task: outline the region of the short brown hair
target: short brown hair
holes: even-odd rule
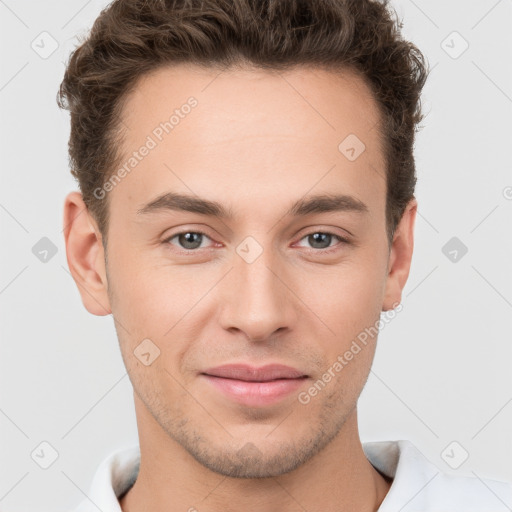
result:
[[[387,187],[386,198],[386,216],[387,236],[390,243],[407,204],[414,196],[416,177],[413,149],[416,125],[422,120],[420,94],[427,77],[425,58],[415,46],[400,36],[401,23],[387,1],[361,0],[114,0],[98,16],[86,40],[71,54],[57,97],[58,106],[70,110],[71,126],[69,149],[71,172],[78,180],[85,204],[97,222],[105,245],[108,225],[108,200],[98,199],[94,194],[112,175],[120,161],[120,117],[124,99],[142,76],[160,67],[182,62],[225,69],[244,63],[265,70],[284,70],[297,66],[323,67],[340,71],[347,69],[355,70],[369,85],[377,101],[381,117],[380,135],[385,150]]]

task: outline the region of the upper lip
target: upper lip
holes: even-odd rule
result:
[[[281,364],[269,364],[261,367],[257,367],[247,364],[227,364],[221,366],[210,368],[201,373],[206,375],[246,381],[263,382],[278,379],[289,379],[305,377],[308,376],[297,369]]]

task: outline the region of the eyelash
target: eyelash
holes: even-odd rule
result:
[[[351,243],[348,239],[336,234],[330,232],[324,231],[313,231],[301,237],[300,241],[314,234],[319,234],[329,235],[338,239],[339,243],[333,246],[323,249],[319,249],[311,248],[309,250],[317,253],[328,254],[339,250],[341,245],[347,245]],[[207,234],[201,231],[195,230],[185,230],[174,234],[163,241],[163,243],[171,245],[170,242],[173,239],[179,236],[184,234],[189,233],[199,234],[207,238],[212,239]],[[182,249],[177,252],[186,253],[191,253],[198,252],[200,249]]]

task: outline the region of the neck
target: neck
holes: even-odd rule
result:
[[[363,512],[377,511],[391,485],[391,479],[380,474],[369,462],[364,454],[357,430],[357,409],[355,408],[336,437],[320,452],[293,471],[276,477],[264,478],[234,478],[215,473],[198,462],[178,443],[166,434],[135,395],[141,454],[140,468],[136,482],[120,501],[122,512],[141,512],[146,509],[155,512],[187,511],[192,512],[244,511],[291,512],[299,509],[312,510],[357,510]]]

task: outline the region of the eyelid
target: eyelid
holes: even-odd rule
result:
[[[349,244],[352,243],[353,235],[347,230],[333,226],[321,225],[315,224],[307,226],[300,230],[299,235],[295,240],[299,241],[308,236],[316,233],[320,233],[330,235],[338,238],[342,242]],[[321,251],[321,249],[317,249],[317,251]]]

